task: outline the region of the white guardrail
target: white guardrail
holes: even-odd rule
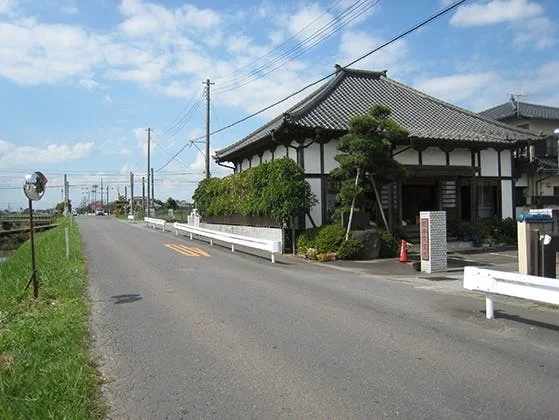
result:
[[[550,304],[559,305],[559,280],[557,279],[527,275],[516,273],[483,269],[476,267],[468,266],[464,268],[464,279],[463,287],[468,290],[484,292],[486,296],[486,319],[494,319],[494,295],[503,295],[546,303]]]
[[[165,232],[166,221],[161,219],[150,218],[148,217],[144,217],[144,221],[147,227],[151,226],[154,230],[156,226],[161,226],[163,232],[164,230]]]
[[[271,262],[275,264],[275,254],[281,252],[281,241],[277,240],[270,240],[250,237],[224,232],[212,230],[175,222],[173,226],[175,230],[175,235],[179,235],[179,231],[188,233],[192,241],[194,235],[202,236],[210,239],[210,245],[213,245],[213,239],[231,244],[231,251],[235,252],[235,245],[238,245],[267,251],[271,253]]]

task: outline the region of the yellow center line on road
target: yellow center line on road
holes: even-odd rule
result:
[[[187,256],[201,256],[210,257],[210,254],[199,248],[195,247],[188,247],[184,245],[178,244],[163,244],[167,247],[177,252]]]

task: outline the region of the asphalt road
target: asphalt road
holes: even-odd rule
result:
[[[479,296],[419,285],[387,274],[376,275],[343,267],[338,269],[285,256],[272,265],[266,255],[261,257],[179,237],[108,217],[78,217],[85,244],[93,309],[91,327],[94,346],[99,353],[102,371],[109,380],[104,390],[114,419],[180,419],[185,418],[252,419],[288,418],[345,419],[400,418],[427,419],[538,419],[559,418],[559,317],[557,311],[514,302],[499,304],[508,315],[489,322],[482,313],[483,301]]]

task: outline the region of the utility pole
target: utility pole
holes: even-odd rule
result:
[[[94,201],[96,206],[97,204],[97,191],[98,185],[96,184],[95,183],[92,187],[93,199],[93,203]]]
[[[66,216],[68,215],[68,187],[67,174],[64,174],[64,187],[63,200],[64,206],[63,215]]]
[[[108,208],[109,200],[109,187],[107,184],[106,191],[106,202]]]
[[[101,207],[103,207],[103,178],[101,177],[100,193]]]
[[[134,204],[135,206],[134,197],[134,176],[133,172],[130,172],[130,210],[132,215],[134,215]]]
[[[147,212],[147,216],[150,217],[150,146],[151,134],[151,130],[148,126],[147,131],[147,195],[148,199]]]
[[[145,177],[142,177],[142,206],[145,211],[145,209]]]
[[[210,85],[216,84],[210,82],[210,79],[207,79],[204,83],[206,86],[206,149],[205,164],[206,162],[205,169],[205,178],[210,178]]]
[[[151,170],[151,202],[154,206],[154,171],[152,167]]]

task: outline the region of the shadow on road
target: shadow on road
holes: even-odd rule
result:
[[[549,323],[535,320],[526,318],[516,315],[507,314],[507,313],[501,310],[495,310],[494,315],[496,319],[500,318],[514,321],[530,325],[555,331],[559,331],[559,325]],[[480,311],[484,314],[485,314],[485,311]]]
[[[112,299],[116,299],[117,300],[113,303],[115,304],[119,304],[132,303],[134,302],[142,299],[142,296],[139,294],[123,294],[119,295],[111,296]]]

